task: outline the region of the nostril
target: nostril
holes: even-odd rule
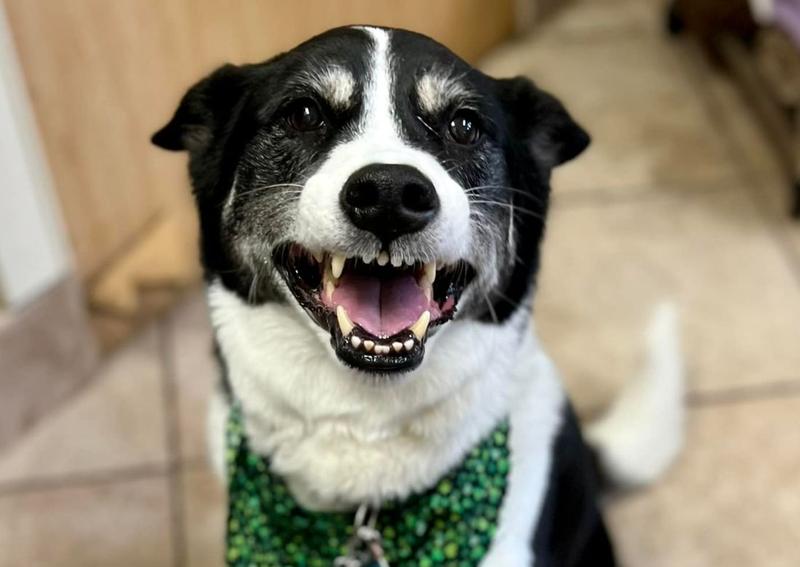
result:
[[[363,182],[365,183],[353,183],[348,186],[345,192],[345,200],[346,204],[353,208],[358,208],[360,209],[374,207],[379,203],[379,192],[373,183]]]
[[[423,213],[432,211],[436,208],[437,200],[435,193],[430,187],[415,183],[409,183],[404,186],[402,190],[401,201],[403,207],[412,212]]]

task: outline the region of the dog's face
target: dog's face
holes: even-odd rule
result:
[[[427,337],[445,330],[451,319],[474,319],[501,324],[527,299],[535,275],[549,194],[550,169],[576,156],[589,144],[588,136],[569,116],[560,103],[524,78],[495,80],[474,69],[438,43],[412,32],[374,28],[339,28],[326,33],[264,63],[238,67],[226,65],[188,90],[172,120],[152,138],[161,148],[190,151],[190,170],[200,214],[205,272],[252,304],[276,301],[292,304],[307,315],[308,324],[320,328],[340,361],[362,371],[381,374],[413,369],[423,361]]]

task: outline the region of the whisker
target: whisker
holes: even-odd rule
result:
[[[488,296],[484,290],[482,293],[487,306],[494,322],[497,324],[499,323],[496,313],[492,304]]]
[[[541,205],[545,205],[545,200],[541,198],[541,197],[530,192],[515,188],[510,186],[500,185],[483,185],[481,186],[475,186],[467,188],[464,190],[468,195],[476,193],[478,191],[485,189],[501,189],[518,194],[528,199],[535,201]]]
[[[513,215],[516,212],[529,215],[534,218],[544,221],[546,216],[534,210],[516,206],[512,203],[508,203],[500,201],[488,200],[477,200],[469,199],[470,204],[490,205],[508,207]]]

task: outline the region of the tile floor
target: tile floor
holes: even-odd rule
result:
[[[787,220],[785,191],[763,139],[725,79],[709,71],[690,48],[660,35],[660,9],[656,0],[585,0],[563,13],[534,35],[501,49],[485,62],[485,69],[498,74],[528,74],[561,97],[595,137],[590,153],[554,176],[555,197],[537,306],[540,334],[561,367],[580,412],[586,417],[604,406],[635,367],[641,330],[653,303],[667,296],[682,305],[690,380],[688,442],[680,461],[657,486],[609,501],[608,514],[622,558],[627,566],[794,566],[800,564],[800,226]],[[213,566],[222,564],[223,494],[204,461],[204,404],[214,378],[207,319],[199,292],[111,358],[90,387],[0,455],[0,567],[75,566]]]

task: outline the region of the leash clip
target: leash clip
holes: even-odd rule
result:
[[[354,520],[354,534],[348,545],[348,552],[346,556],[340,556],[334,560],[333,567],[390,567],[381,544],[382,537],[376,527],[379,508],[370,506],[366,504],[361,504],[356,512]]]

